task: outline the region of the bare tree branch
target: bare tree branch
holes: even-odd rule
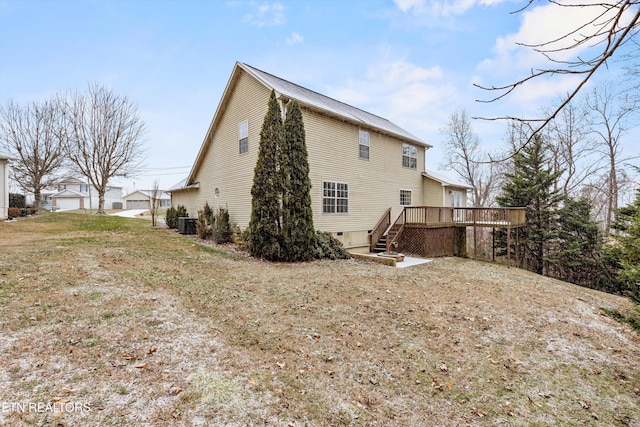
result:
[[[12,177],[22,189],[34,194],[34,209],[41,209],[41,191],[55,181],[57,172],[64,164],[65,159],[63,149],[62,114],[53,102],[47,100],[42,102],[34,102],[25,106],[21,106],[10,101],[6,106],[0,107],[0,141],[8,151],[15,155],[18,159],[14,164],[12,170]]]
[[[127,97],[118,95],[97,84],[89,85],[87,93],[60,96],[59,101],[67,120],[67,129],[68,135],[66,150],[70,160],[81,174],[87,177],[98,192],[99,203],[98,214],[104,214],[104,197],[110,179],[116,177],[129,177],[134,175],[141,162],[143,153],[142,145],[145,127],[136,106],[129,101]]]
[[[567,4],[556,0],[549,0],[549,2],[560,7],[587,8],[601,7],[603,11],[594,18],[559,37],[540,44],[521,44],[542,54],[553,63],[561,65],[560,67],[535,70],[530,75],[510,84],[499,86],[485,86],[474,84],[483,90],[503,92],[488,100],[476,100],[487,103],[498,101],[532,80],[549,75],[585,75],[572,92],[567,94],[557,108],[544,117],[538,118],[529,118],[506,116],[488,118],[484,117],[474,117],[485,120],[508,120],[537,124],[532,128],[533,132],[527,142],[535,135],[551,123],[557,116],[578,94],[597,71],[626,43],[632,40],[637,34],[640,23],[640,3],[636,0],[624,0],[608,2],[588,3],[589,2]],[[560,60],[551,58],[551,54],[561,52],[568,52],[591,43],[591,48],[601,47],[599,52],[591,58],[583,59],[578,56],[573,60]],[[568,42],[566,46],[556,47],[554,45],[561,42]],[[597,30],[582,32],[587,28],[594,28]],[[531,1],[521,11],[530,6]],[[630,20],[625,22],[628,15]],[[607,16],[612,13],[611,17]]]

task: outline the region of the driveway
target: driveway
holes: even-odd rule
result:
[[[133,209],[129,210],[125,210],[117,213],[111,214],[109,215],[132,218],[136,217],[140,214],[149,210],[147,209]]]

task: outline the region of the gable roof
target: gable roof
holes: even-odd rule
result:
[[[8,153],[0,151],[0,160],[16,160],[18,159],[14,156]]]
[[[386,119],[367,112],[278,77],[241,62],[236,62],[233,70],[200,149],[190,172],[185,180],[173,186],[169,191],[174,191],[192,187],[195,174],[199,168],[206,152],[208,141],[208,136],[218,123],[227,104],[228,100],[242,70],[247,73],[269,89],[275,90],[277,98],[286,101],[295,100],[302,106],[319,112],[366,128],[370,128],[385,134],[390,135],[410,143],[428,148],[433,147],[412,134]]]
[[[427,147],[432,147],[415,136],[388,120],[365,111],[280,78],[243,63],[236,64],[242,68],[270,89],[275,89],[278,98],[295,100],[301,105],[342,119],[363,126],[370,127],[384,133],[390,134],[406,141]]]
[[[434,180],[440,182],[442,186],[447,186],[463,188],[468,189],[473,189],[473,187],[463,183],[459,181],[448,177],[442,174],[429,169],[425,169],[425,171],[421,174],[426,177]]]
[[[53,198],[83,198],[86,196],[85,195],[76,191],[69,189],[65,189],[61,191],[51,195],[50,197]]]
[[[152,197],[153,190],[137,190],[128,194],[123,197],[125,199],[135,194],[135,193],[139,193],[144,196],[148,198]],[[170,197],[168,193],[163,190],[158,190],[157,198],[160,199],[170,199]]]

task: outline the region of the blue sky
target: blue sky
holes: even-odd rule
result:
[[[0,0],[0,104],[12,99],[20,104],[53,96],[59,91],[85,89],[88,83],[99,82],[136,103],[147,126],[145,168],[136,179],[121,183],[126,187],[148,188],[156,178],[165,189],[185,177],[198,151],[236,60],[243,62],[329,96],[387,118],[435,147],[427,152],[427,167],[441,170],[443,137],[439,132],[453,112],[464,107],[471,116],[496,116],[535,113],[541,106],[548,105],[575,82],[571,77],[532,83],[505,100],[490,105],[476,102],[492,95],[472,86],[474,82],[492,85],[513,82],[544,62],[543,58],[517,46],[515,42],[534,42],[558,33],[580,18],[579,14],[564,16],[543,3],[522,13],[511,13],[524,5],[524,1],[494,0],[315,0],[242,1],[166,0],[72,0]],[[505,122],[474,121],[473,126],[487,150],[498,145],[505,132]],[[614,66],[597,78],[612,78],[618,73]]]

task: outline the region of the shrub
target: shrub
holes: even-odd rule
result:
[[[21,216],[21,209],[16,207],[9,207],[8,210],[8,218],[11,219],[16,218]]]
[[[338,259],[346,259],[350,258],[350,253],[345,249],[340,241],[327,232],[317,231],[316,234],[317,245],[315,255],[316,258],[328,258],[333,260]]]
[[[198,218],[196,224],[196,233],[200,239],[206,240],[210,238],[213,234],[211,225],[210,225],[206,215],[204,211],[200,210],[198,213]]]
[[[178,207],[176,208],[172,206],[167,209],[165,216],[165,222],[168,227],[172,229],[178,229],[178,217],[186,217],[188,216],[186,208],[182,205],[178,205]]]
[[[222,243],[227,243],[231,241],[232,231],[228,209],[219,206],[217,213],[215,214],[214,221],[212,225],[213,227],[214,241],[219,244]]]
[[[10,193],[9,196],[9,207],[18,208],[25,208],[26,206],[26,199],[25,195],[21,194],[14,193]]]
[[[165,222],[168,227],[172,229],[177,229],[178,226],[177,213],[176,209],[172,206],[171,207],[167,209],[165,216]]]
[[[215,222],[214,212],[213,211],[210,207],[208,203],[206,201],[203,211],[206,221],[207,219],[208,224],[212,226]]]

